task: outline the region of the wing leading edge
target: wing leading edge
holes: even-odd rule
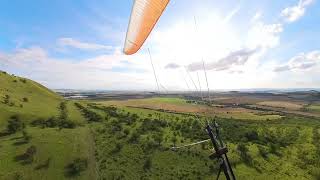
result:
[[[125,54],[130,55],[136,53],[141,47],[151,32],[161,15],[165,9],[170,0],[135,0],[132,10],[131,14],[128,28],[125,41],[124,48],[123,50]]]

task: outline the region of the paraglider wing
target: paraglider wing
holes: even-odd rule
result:
[[[124,50],[123,50],[125,54],[130,55],[135,53],[138,51],[145,41],[155,25],[163,12],[170,0],[135,0],[134,3],[132,10],[128,28],[125,42],[124,46]]]

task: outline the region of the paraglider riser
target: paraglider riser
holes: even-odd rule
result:
[[[217,126],[215,126],[216,130],[216,135],[214,134],[210,125],[209,124],[206,126],[206,130],[211,140],[215,152],[212,155],[208,156],[212,159],[213,158],[217,158],[220,162],[220,168],[217,177],[218,180],[221,170],[223,170],[225,176],[227,180],[236,180],[236,179],[231,166],[228,159],[227,154],[228,150],[226,146],[225,148],[219,136],[219,131]],[[219,142],[218,140],[219,138]]]

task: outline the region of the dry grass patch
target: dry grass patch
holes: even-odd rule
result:
[[[302,103],[296,102],[280,101],[265,101],[257,103],[259,105],[272,107],[288,109],[289,110],[301,110],[299,109],[303,108],[304,104]]]

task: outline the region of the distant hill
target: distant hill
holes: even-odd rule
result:
[[[57,107],[58,107],[63,98],[54,92],[50,90],[42,85],[36,82],[31,80],[6,73],[7,72],[0,71],[0,128],[2,123],[8,119],[8,117],[14,114],[20,114],[24,119],[29,120],[35,117],[42,117],[46,118],[54,115],[58,115],[59,112]]]

